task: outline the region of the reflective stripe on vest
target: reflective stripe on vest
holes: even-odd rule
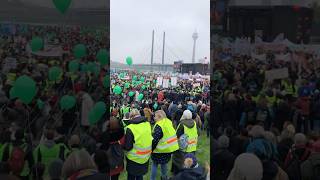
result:
[[[151,126],[149,122],[141,122],[143,123],[135,124],[131,124],[126,127],[130,129],[134,137],[134,143],[133,147],[130,151],[126,153],[127,158],[130,160],[135,162],[139,164],[142,164],[147,163],[151,155],[152,149],[152,143]]]
[[[157,146],[155,150],[154,149],[154,153],[171,153],[179,149],[178,140],[177,135],[176,137],[176,132],[170,119],[165,118],[155,123],[157,124],[153,127],[156,127],[156,125],[160,126],[161,130],[162,130],[163,136],[161,140],[159,141]]]
[[[188,147],[185,149],[181,151],[187,152],[190,153],[188,152],[193,152],[197,150],[197,143],[198,139],[197,128],[196,124],[191,128],[186,127],[188,126],[183,125],[184,129],[184,135],[185,133],[188,137]]]

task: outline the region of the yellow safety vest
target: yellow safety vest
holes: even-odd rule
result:
[[[276,96],[270,96],[272,97],[266,96],[268,102],[268,106],[270,107],[274,105],[276,102],[277,104],[277,100]]]
[[[153,138],[151,132],[151,126],[149,122],[142,122],[144,123],[135,124],[131,124],[127,126],[128,130],[129,128],[133,134],[134,138],[134,143],[133,147],[130,151],[126,153],[126,157],[130,160],[139,164],[144,164],[148,162],[150,158],[152,150],[152,140]]]
[[[198,138],[197,128],[196,124],[191,128],[186,127],[188,126],[183,125],[184,129],[184,135],[185,133],[188,137],[188,146],[187,148],[182,150],[183,152],[187,152],[188,153],[193,152],[197,150],[197,146]],[[177,129],[179,128],[180,124],[179,124]]]
[[[13,85],[14,81],[15,83],[16,78],[16,74],[14,73],[8,73],[7,76],[7,84],[12,85]]]
[[[296,95],[297,90],[297,86],[295,85],[294,84],[295,91],[292,86],[293,85],[286,83],[288,82],[283,82],[285,89],[286,94]]]
[[[43,163],[46,166],[44,167],[49,167],[50,164],[55,160],[59,158],[60,154],[61,147],[64,146],[64,157],[67,158],[68,152],[69,154],[67,147],[63,144],[56,144],[50,148],[49,148],[46,146],[41,144],[37,146],[33,153],[34,159],[36,163],[39,162]],[[47,177],[49,176],[48,168],[45,168],[44,176]],[[38,158],[40,158],[39,155],[41,155],[41,162]]]
[[[152,152],[157,153],[170,153],[174,152],[179,149],[178,140],[176,134],[176,132],[173,126],[172,121],[167,118],[165,118],[157,122],[156,123],[153,129],[153,132],[157,124],[161,129],[163,134],[163,136],[158,143],[155,150]]]

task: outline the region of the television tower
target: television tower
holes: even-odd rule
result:
[[[192,63],[195,63],[195,55],[196,45],[196,41],[198,38],[198,33],[195,31],[192,36],[192,37],[194,41],[193,48]]]

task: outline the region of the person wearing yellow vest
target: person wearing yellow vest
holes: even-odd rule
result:
[[[132,109],[130,113],[130,117],[129,124],[126,128],[125,135],[125,139],[124,148],[126,151],[126,158],[127,162],[126,165],[126,169],[128,173],[128,180],[143,180],[143,176],[148,173],[149,161],[152,150],[152,139],[151,126],[149,122],[147,122],[146,118],[141,115],[138,109]]]
[[[172,166],[172,170],[173,174],[177,174],[182,168],[183,170],[183,159],[184,155],[188,153],[193,153],[194,155],[197,149],[198,135],[198,130],[196,122],[192,118],[192,112],[189,110],[185,110],[183,113],[178,126],[177,127],[176,134],[180,142],[179,147],[180,145],[180,149],[173,154],[173,158],[172,162],[173,162]],[[186,137],[185,147],[182,148],[182,141],[183,137]]]
[[[10,172],[20,177],[20,179],[24,180],[28,180],[31,172],[30,171],[34,164],[34,162],[32,154],[32,147],[29,145],[24,141],[24,137],[25,137],[23,129],[18,129],[15,133],[14,135],[15,139],[12,143],[8,143],[4,146],[2,160],[3,162],[7,162],[8,164],[12,163],[9,161],[17,161],[11,165],[13,166],[11,166],[9,164]],[[15,171],[13,170],[17,171],[19,168],[19,172],[13,172]],[[14,155],[17,158],[13,158]],[[24,153],[17,152],[20,151]],[[21,164],[22,166],[18,165]],[[15,155],[12,154],[15,153]],[[13,169],[10,168],[12,167]]]
[[[171,158],[171,154],[179,149],[178,140],[177,138],[175,129],[174,129],[172,121],[166,117],[166,113],[162,110],[160,110],[155,112],[155,120],[156,122],[153,128],[152,134],[153,136],[152,146],[153,152],[151,156],[152,160],[151,175],[151,180],[156,180],[157,170],[158,165],[160,164],[161,168],[161,180],[166,180],[168,179],[167,174],[167,165]]]
[[[56,159],[60,159],[64,161],[69,153],[68,149],[65,145],[60,143],[56,144],[54,140],[54,130],[50,129],[47,129],[45,133],[45,140],[38,145],[33,152],[33,156],[36,164],[43,164],[45,168],[44,175],[44,179],[49,178],[48,168],[51,163]]]

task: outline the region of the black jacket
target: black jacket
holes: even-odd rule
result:
[[[206,177],[207,175],[204,168],[200,166],[196,167],[198,168],[184,169],[180,172],[174,177],[173,176],[172,180],[206,180]]]
[[[220,148],[222,149],[219,149],[213,154],[212,161],[214,172],[212,175],[213,175],[213,179],[218,180],[222,180],[227,179],[232,169],[234,164],[235,158],[234,154],[232,154],[229,150]]]

